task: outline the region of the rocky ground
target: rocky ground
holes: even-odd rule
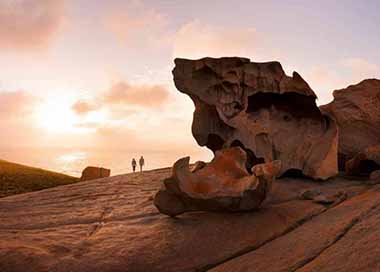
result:
[[[151,202],[163,178],[170,175],[170,169],[161,169],[142,173],[130,174],[67,185],[41,191],[7,197],[0,199],[0,271],[137,271],[325,271],[380,271],[380,228],[380,185],[369,185],[364,181],[339,177],[324,182],[302,179],[286,178],[276,181],[272,193],[258,212],[228,214],[199,212],[191,213],[172,218],[159,214]]]

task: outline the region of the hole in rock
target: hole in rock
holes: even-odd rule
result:
[[[321,119],[322,115],[319,110],[315,103],[315,98],[311,96],[307,96],[292,92],[283,94],[271,93],[266,93],[260,92],[255,94],[248,97],[248,102],[247,113],[255,112],[263,108],[269,108],[273,106],[278,110],[289,113],[293,116],[297,118],[310,118]],[[289,121],[291,117],[286,115],[286,121]]]
[[[241,148],[245,151],[247,155],[247,159],[246,168],[249,173],[252,173],[251,169],[254,165],[262,163],[265,163],[265,159],[256,157],[255,153],[249,149],[244,146],[239,140],[234,140],[231,144],[230,146],[232,147],[236,147],[237,146]]]
[[[215,153],[215,151],[222,149],[223,145],[224,145],[224,141],[219,135],[215,134],[209,134],[207,140],[206,146],[210,149]]]
[[[359,170],[361,175],[369,176],[371,173],[372,172],[376,170],[380,170],[380,165],[375,162],[372,160],[361,160],[359,166]]]
[[[282,178],[295,178],[310,179],[309,177],[304,175],[302,171],[300,169],[296,169],[292,168],[287,170],[279,177]]]

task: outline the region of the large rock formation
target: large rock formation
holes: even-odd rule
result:
[[[109,177],[111,173],[111,170],[109,169],[99,167],[89,166],[82,171],[82,175],[80,179],[81,181],[90,180],[101,178]]]
[[[339,128],[339,146],[340,168],[343,168],[345,161],[350,159],[359,153],[364,152],[366,148],[380,144],[380,80],[374,79],[367,79],[356,85],[352,85],[345,89],[337,90],[333,91],[334,101],[326,105],[321,106],[321,110],[335,119]]]
[[[281,168],[281,163],[278,161],[262,164],[255,165],[252,170],[253,174],[249,173],[246,168],[247,158],[247,154],[239,147],[233,147],[216,152],[215,158],[208,164],[202,164],[198,163],[191,173],[189,169],[189,157],[183,158],[179,160],[174,164],[172,177],[164,180],[164,188],[157,193],[154,200],[154,203],[160,212],[171,216],[175,216],[188,211],[197,211],[201,210],[212,211],[247,211],[257,209],[264,200],[269,192],[272,185],[273,180]]]
[[[190,96],[195,105],[195,109],[192,130],[193,134],[199,145],[206,146],[214,151],[233,146],[240,146],[248,153],[248,169],[258,163],[281,160],[282,166],[279,176],[283,174],[288,170],[300,170],[304,175],[319,179],[327,179],[337,173],[337,129],[335,123],[329,118],[321,113],[315,103],[316,96],[309,86],[298,73],[294,72],[292,77],[286,76],[279,62],[258,63],[250,62],[250,59],[233,57],[234,58],[207,58],[196,60],[176,59],[173,72],[175,84],[178,90]]]

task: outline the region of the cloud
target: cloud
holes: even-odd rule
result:
[[[90,112],[98,110],[100,107],[99,105],[93,104],[89,102],[81,100],[79,100],[72,105],[72,110],[78,115],[85,115]]]
[[[132,85],[125,81],[120,81],[111,85],[109,89],[91,98],[78,100],[73,104],[71,104],[71,109],[78,117],[74,127],[86,131],[96,131],[103,128],[106,125],[111,127],[114,126],[118,127],[123,126],[136,129],[142,121],[147,127],[152,118],[158,116],[157,111],[162,109],[162,107],[166,102],[169,95],[167,89],[160,85]]]
[[[37,99],[24,91],[17,91],[13,92],[0,92],[0,119],[5,120],[9,120],[17,118],[25,118],[25,114],[31,113],[33,107]]]
[[[160,106],[167,100],[168,96],[168,92],[166,88],[160,85],[131,85],[124,81],[120,81],[116,83],[105,93],[104,100],[106,104],[124,104],[144,107],[151,108]]]
[[[0,3],[0,48],[13,49],[20,49],[43,48],[47,46],[59,28],[62,22],[64,13],[64,5],[63,0],[2,0]]]
[[[107,29],[114,34],[117,39],[122,43],[128,45],[128,47],[134,47],[140,49],[143,47],[157,47],[168,43],[168,20],[166,16],[151,8],[147,7],[138,1],[132,1],[119,6],[115,7],[108,12],[104,19],[104,24]]]
[[[174,40],[174,57],[193,58],[199,58],[207,56],[219,57],[224,56],[251,56],[255,48],[255,42],[256,32],[254,28],[225,28],[213,26],[205,24],[198,20],[193,20],[180,28],[175,35]]]

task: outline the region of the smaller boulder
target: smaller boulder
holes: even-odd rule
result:
[[[81,181],[97,179],[102,178],[109,177],[111,173],[111,170],[109,169],[98,167],[88,166],[82,171],[82,175],[80,179]]]

